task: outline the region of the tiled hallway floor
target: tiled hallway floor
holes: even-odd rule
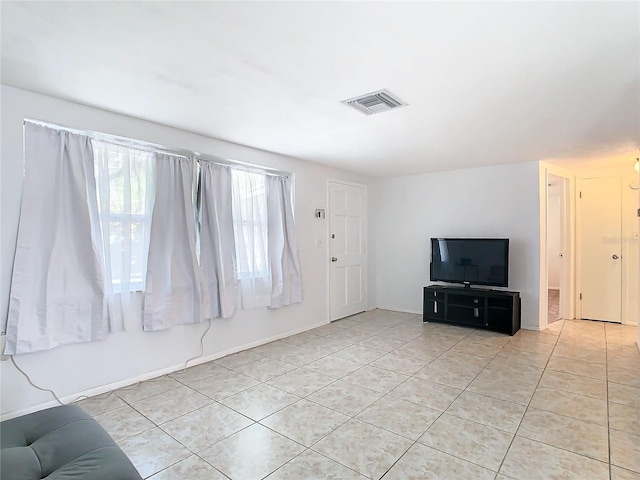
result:
[[[559,291],[560,290],[550,289],[548,291],[548,324],[558,321],[560,319],[559,312],[559,302],[560,298]]]
[[[167,376],[80,402],[113,436],[145,478],[156,480],[251,479],[413,479],[640,480],[640,357],[635,341],[637,328],[584,321],[558,321],[544,332],[520,331],[514,337],[433,323],[423,324],[420,316],[376,310]]]

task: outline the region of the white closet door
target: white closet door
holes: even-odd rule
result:
[[[616,177],[586,178],[582,183],[580,203],[581,202],[580,234],[581,242],[581,318],[621,323],[622,315],[622,231],[621,188],[620,179]]]

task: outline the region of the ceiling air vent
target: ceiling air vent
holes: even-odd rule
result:
[[[343,104],[351,106],[356,109],[367,115],[370,115],[384,112],[408,105],[396,96],[387,90],[384,89],[374,92],[342,101]]]

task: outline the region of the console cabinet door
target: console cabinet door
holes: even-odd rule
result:
[[[446,308],[445,298],[446,294],[441,292],[436,292],[432,290],[424,289],[423,310],[423,314],[424,318],[439,321],[445,319],[445,306]]]

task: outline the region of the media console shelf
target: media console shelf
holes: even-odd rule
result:
[[[521,325],[520,296],[519,292],[431,285],[424,287],[423,310],[423,322],[432,321],[460,325],[471,326],[513,335],[519,330]]]

